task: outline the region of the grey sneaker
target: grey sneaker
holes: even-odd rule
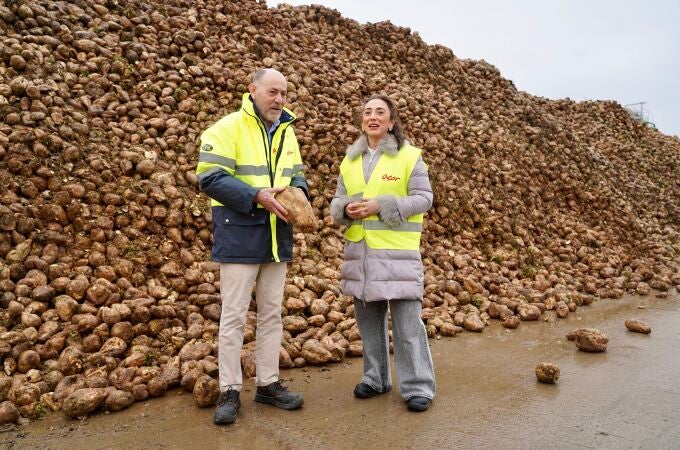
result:
[[[371,398],[382,393],[376,390],[368,384],[362,382],[356,385],[354,390],[354,394],[357,398],[366,399]]]
[[[266,386],[261,386],[257,387],[255,399],[258,402],[271,404],[277,407],[288,410],[292,410],[300,408],[303,403],[303,398],[301,394],[290,392],[278,381],[277,381]]]
[[[407,402],[407,408],[411,411],[417,412],[421,412],[425,411],[431,406],[432,400],[425,397],[419,396],[415,396],[410,398]]]
[[[237,417],[237,412],[240,407],[240,392],[229,387],[227,391],[221,392],[217,402],[217,407],[214,413],[213,419],[215,424],[222,425],[230,424],[234,423]]]

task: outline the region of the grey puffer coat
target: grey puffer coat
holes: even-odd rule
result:
[[[407,299],[423,300],[423,267],[419,250],[395,250],[373,249],[368,247],[364,239],[358,242],[347,241],[345,245],[341,287],[345,295],[350,295],[364,301]],[[421,157],[417,162],[408,180],[408,193],[407,197],[380,196],[376,198],[380,206],[379,216],[381,221],[392,227],[404,222],[411,216],[426,212],[432,205],[433,195],[426,166]],[[346,158],[356,159],[363,154],[368,154],[363,159],[364,179],[368,181],[381,155],[385,153],[393,155],[398,152],[397,140],[389,133],[379,145],[376,153],[371,161],[367,140],[364,134],[347,149]],[[331,203],[331,215],[337,224],[349,226],[353,220],[344,214],[346,205],[358,199],[348,196],[341,174],[338,179],[335,196]]]

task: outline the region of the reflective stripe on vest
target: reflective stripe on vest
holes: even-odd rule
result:
[[[397,197],[404,197],[408,195],[408,180],[421,154],[421,149],[408,145],[404,145],[395,156],[383,153],[370,176],[368,183],[365,182],[363,171],[363,155],[352,160],[346,157],[341,164],[340,170],[348,195],[366,198],[372,198],[382,195],[391,195]],[[377,215],[371,216],[361,221],[355,221],[345,232],[345,236],[349,241],[358,242],[364,238],[368,246],[374,249],[419,250],[423,218],[423,214],[418,214],[410,217],[404,222],[394,227],[390,227],[380,220]]]

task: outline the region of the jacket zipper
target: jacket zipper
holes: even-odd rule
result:
[[[257,120],[258,125],[265,148],[265,157],[269,171],[270,187],[274,187],[274,182],[276,167],[277,166],[285,135],[286,128],[295,120],[279,124],[279,128],[281,128],[281,138],[278,152],[273,166],[272,168],[271,152],[267,136],[265,136],[266,131],[263,121],[256,115],[252,115],[246,112]],[[273,137],[272,142],[273,144]]]
[[[271,152],[270,150],[267,136],[265,136],[265,131],[264,126],[258,118],[258,126],[260,130],[262,139],[264,144],[265,152],[265,158],[267,163],[269,179],[270,179],[270,187],[274,186],[273,180],[270,154]]]
[[[288,124],[284,125],[283,124],[279,126],[284,126],[284,128],[282,128],[280,141],[279,144],[277,152],[274,166],[274,170],[276,170],[277,169],[279,160],[281,155],[284,142],[285,141],[286,129],[288,126]]]
[[[366,269],[366,265],[367,257],[366,259],[367,249],[367,245],[365,237],[362,241],[363,241],[364,247],[363,267],[364,277],[364,284],[362,290],[362,300],[365,306],[366,301],[366,297],[365,293],[367,282],[368,275]]]
[[[365,292],[368,281],[368,274],[366,268],[368,247],[365,235],[363,240],[364,248],[363,268],[364,276],[364,284],[362,290],[362,294],[364,306],[366,302],[365,298],[366,298]],[[369,166],[370,171],[367,178],[364,173],[364,182],[365,186],[364,191],[365,192],[369,181],[376,167],[371,167],[372,165],[373,157],[376,155],[381,156],[376,148],[376,152],[370,155]],[[363,153],[361,159],[362,173],[363,171]]]
[[[245,113],[255,118],[258,124],[261,134],[265,148],[265,156],[267,163],[269,171],[270,187],[274,187],[274,173],[272,169],[271,162],[271,153],[269,144],[267,136],[265,136],[265,129],[264,124],[260,118],[257,114],[253,115],[244,109]],[[292,121],[282,123],[278,126],[282,128],[282,135],[280,143],[280,147],[282,147],[285,130],[291,123],[295,122],[294,118]],[[278,154],[276,160],[274,164],[277,165],[278,163]],[[272,260],[274,259],[272,254]],[[276,233],[276,230],[273,231]],[[273,137],[272,142],[273,144]]]

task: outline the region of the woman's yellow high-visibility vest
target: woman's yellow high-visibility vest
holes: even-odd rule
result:
[[[386,153],[382,154],[367,183],[365,182],[363,170],[363,155],[353,159],[345,157],[339,168],[347,191],[348,196],[371,198],[383,195],[392,195],[396,197],[404,197],[408,195],[408,180],[421,154],[422,150],[406,144],[393,156]],[[361,221],[355,221],[345,232],[345,238],[350,241],[355,242],[365,239],[368,246],[374,249],[419,250],[423,219],[423,214],[418,214],[410,217],[404,222],[394,227],[390,227],[380,220],[376,214]]]

